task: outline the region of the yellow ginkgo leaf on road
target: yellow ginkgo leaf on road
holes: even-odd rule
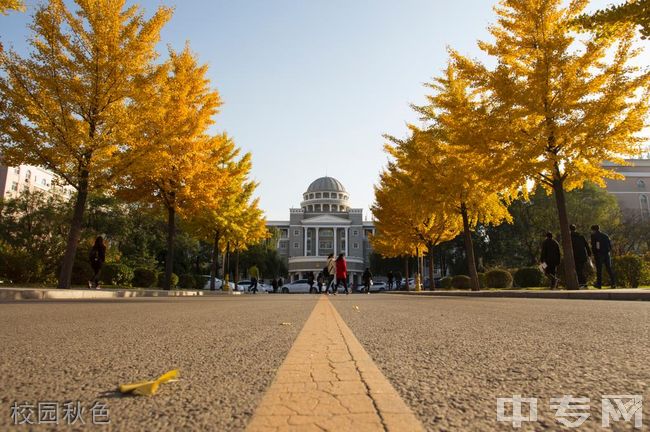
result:
[[[131,393],[135,395],[148,396],[154,395],[157,391],[160,384],[175,380],[178,376],[180,370],[176,369],[168,372],[162,375],[157,379],[152,381],[144,381],[128,384],[123,384],[119,386],[119,391],[122,393]]]

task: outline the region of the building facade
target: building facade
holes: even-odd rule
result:
[[[15,167],[11,167],[0,164],[0,190],[1,196],[5,199],[17,198],[21,194],[25,192],[39,192],[56,194],[68,200],[74,194],[74,188],[57,181],[56,175],[49,171],[43,168],[27,165],[22,165]]]
[[[325,267],[328,255],[344,253],[346,257],[350,283],[359,283],[363,271],[368,267],[371,250],[369,236],[374,233],[374,224],[370,221],[363,221],[363,210],[350,207],[349,194],[339,181],[330,177],[322,177],[311,183],[303,195],[300,209],[290,209],[289,221],[268,221],[267,226],[278,231],[278,253],[286,260],[290,280],[304,279],[309,271],[316,275]]]
[[[635,159],[626,161],[631,164],[628,166],[623,166],[605,162],[604,166],[626,177],[621,180],[613,180],[609,179],[606,181],[607,191],[616,197],[622,212],[624,219],[628,222],[639,221],[650,222],[650,159]]]

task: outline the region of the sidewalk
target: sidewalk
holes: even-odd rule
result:
[[[508,298],[535,298],[558,299],[608,300],[643,301],[650,301],[650,290],[638,289],[604,289],[602,290],[579,290],[575,291],[559,290],[554,291],[548,290],[487,290],[478,292],[465,290],[416,291],[387,291],[386,294],[400,295],[433,296],[479,297]]]
[[[98,289],[100,290],[76,288],[71,289],[39,288],[0,287],[0,301],[41,300],[77,300],[100,299],[130,298],[145,297],[191,297],[207,295],[225,295],[230,293],[220,291],[186,290],[139,289]]]

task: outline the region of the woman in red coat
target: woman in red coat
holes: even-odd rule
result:
[[[345,295],[349,294],[347,279],[347,263],[343,253],[340,253],[336,261],[336,285],[334,290],[334,294],[336,294],[338,290],[339,284],[342,283],[345,289]]]

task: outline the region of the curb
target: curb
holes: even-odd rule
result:
[[[228,293],[222,293],[210,292],[209,294],[199,291],[131,290],[99,290],[77,289],[59,289],[37,288],[0,288],[0,301],[42,300],[77,300],[100,299],[130,298],[147,297],[194,297],[208,295],[225,295]]]
[[[386,294],[399,295],[406,295],[432,297],[467,297],[490,298],[531,298],[554,299],[606,300],[631,301],[650,301],[650,290],[617,290],[587,291],[583,290],[579,291],[538,291],[504,290],[502,291],[481,291],[477,292],[467,291],[401,291],[385,292]]]

